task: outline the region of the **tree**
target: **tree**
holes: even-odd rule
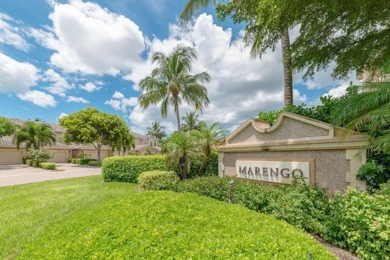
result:
[[[178,45],[171,54],[167,56],[161,52],[155,52],[152,56],[152,63],[156,62],[158,66],[152,71],[151,75],[141,80],[139,84],[140,89],[145,92],[138,99],[142,108],[145,109],[152,105],[155,105],[161,102],[161,115],[166,118],[168,110],[168,105],[173,105],[176,116],[178,131],[181,132],[179,107],[183,100],[187,103],[194,106],[196,110],[203,111],[204,107],[208,106],[209,102],[207,95],[207,89],[199,83],[210,81],[210,75],[206,72],[202,72],[198,74],[190,75],[192,61],[197,58],[196,49],[189,47],[185,47]]]
[[[270,47],[263,40],[267,31],[263,29],[263,24],[256,22],[258,19],[262,19],[262,16],[269,16],[262,7],[261,2],[268,0],[259,1],[257,0],[244,0],[229,1],[226,5],[221,5],[225,1],[197,0],[189,0],[182,13],[180,19],[185,22],[188,22],[196,11],[197,11],[202,7],[206,7],[210,4],[215,4],[220,3],[217,9],[218,13],[218,17],[222,20],[231,15],[234,23],[246,23],[245,40],[246,44],[251,45],[251,57],[255,58],[259,56],[263,53]],[[292,68],[290,51],[289,26],[280,26],[276,40],[281,40],[283,62],[284,82],[284,105],[287,106],[293,105],[293,87]],[[276,46],[272,46],[274,51],[275,47]]]
[[[89,107],[59,119],[59,123],[66,131],[63,137],[65,143],[73,142],[83,144],[90,144],[94,146],[97,152],[97,160],[101,160],[100,152],[103,145],[115,146],[119,142],[124,140],[124,136],[128,135],[129,131],[128,127],[124,121],[118,116],[98,111],[96,108]]]
[[[9,120],[7,118],[1,117],[0,118],[0,137],[5,136],[12,135],[14,132],[16,128],[14,124]]]
[[[160,142],[161,142],[164,137],[166,137],[165,127],[160,124],[160,122],[156,121],[152,122],[152,123],[151,127],[147,127],[147,134],[154,137]]]
[[[221,140],[226,136],[227,132],[221,127],[220,127],[218,121],[210,126],[204,123],[200,129],[201,130],[195,130],[191,133],[195,138],[196,141],[200,147],[200,151],[202,152],[202,163],[200,168],[198,174],[201,174],[205,169],[209,161],[211,152],[216,149],[216,147]]]
[[[180,173],[182,179],[186,179],[190,170],[191,163],[190,159],[198,155],[199,151],[198,151],[196,142],[189,132],[175,132],[164,142],[163,146],[163,150],[166,151],[167,157],[169,161],[169,164],[174,166],[178,169],[179,175]]]
[[[248,1],[236,0],[230,2],[221,9],[221,16],[232,14],[234,22],[243,21],[247,22],[245,38],[247,42],[255,42],[260,53],[269,48],[274,48],[281,35],[280,28],[288,28],[299,27],[299,35],[291,45],[290,52],[293,58],[292,69],[305,71],[305,77],[309,77],[319,70],[327,68],[331,62],[337,63],[332,74],[336,77],[346,77],[350,71],[365,69],[373,71],[379,70],[390,59],[390,2],[383,0],[374,1],[368,0],[330,1],[315,0],[311,1],[297,0],[252,0]]]
[[[38,150],[45,145],[50,145],[56,141],[55,134],[52,128],[49,124],[40,122],[27,121],[21,126],[17,127],[13,138],[18,150],[23,142],[27,151],[31,148]]]
[[[121,130],[123,131],[121,135],[118,139],[112,141],[115,141],[109,145],[111,146],[111,147],[113,151],[116,150],[118,151],[118,155],[120,155],[122,151],[122,153],[123,157],[125,155],[127,150],[131,150],[130,149],[135,147],[135,139],[133,135],[129,132],[125,133],[130,129],[125,129]]]
[[[184,122],[181,127],[183,131],[187,131],[198,130],[201,128],[201,123],[204,121],[199,120],[199,114],[194,113],[196,112],[192,112],[188,113],[188,111],[186,114],[182,119]]]

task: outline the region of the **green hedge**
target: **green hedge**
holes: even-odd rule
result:
[[[93,161],[97,161],[97,159],[84,158],[80,158],[76,160],[76,163],[82,165],[88,165],[89,162]]]
[[[175,186],[180,180],[179,176],[174,172],[172,171],[148,171],[140,174],[138,178],[138,183],[141,190],[168,190]]]
[[[56,169],[56,165],[55,163],[47,162],[42,162],[39,164],[39,168],[40,167],[47,170],[52,170]]]
[[[72,158],[71,161],[72,164],[77,164],[77,162],[78,158]]]
[[[191,166],[189,174],[189,178],[193,178],[197,176],[218,176],[218,153],[212,152],[209,157],[209,161],[204,171],[205,172],[199,173],[200,166],[201,168],[202,160],[200,159],[196,159],[191,161]]]
[[[26,164],[26,165],[31,166],[32,166],[32,160],[31,159],[27,159],[25,160]]]
[[[101,161],[93,160],[95,161],[90,161],[89,160],[88,165],[97,167],[101,167],[102,163]]]
[[[259,185],[252,182],[226,177],[222,178],[216,177],[199,177],[189,180],[181,181],[170,189],[180,192],[191,192],[223,201],[229,201],[229,197],[232,203],[240,204],[250,209],[273,216],[296,226],[323,236],[327,241],[354,252],[364,259],[386,259],[390,254],[390,183],[383,186],[383,192],[374,196],[367,193],[360,192],[350,188],[346,194],[340,194],[330,197],[323,191],[309,186],[300,180],[295,180],[292,186],[271,186]],[[233,179],[234,185],[230,187],[231,191],[229,196],[229,183]]]
[[[333,197],[331,201],[331,214],[326,223],[326,227],[323,233],[325,239],[341,247],[346,248],[355,252],[364,259],[389,259],[390,255],[390,196],[382,195],[376,195],[372,196],[367,193],[360,192],[349,188],[345,194],[338,194]]]
[[[102,171],[103,177],[105,181],[112,181],[131,182],[136,183],[138,177],[141,173],[145,171],[149,171],[158,170],[167,171],[168,169],[166,162],[166,156],[162,155],[151,155],[149,156],[117,156],[109,157],[104,159],[102,165]]]

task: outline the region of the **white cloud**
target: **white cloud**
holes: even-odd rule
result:
[[[125,98],[125,97],[121,92],[115,91],[115,92],[112,97],[112,99],[106,101],[105,104],[110,106],[116,110],[124,113],[128,112],[128,109],[137,105],[138,103],[138,99],[137,97],[133,97]]]
[[[334,88],[333,88],[327,92],[324,96],[329,96],[336,97],[334,98],[340,97],[346,94],[347,90],[347,89],[350,85],[349,84],[345,84],[345,85],[338,86]]]
[[[64,113],[62,113],[58,116],[57,121],[62,118],[69,115],[70,114]]]
[[[145,48],[145,40],[143,35],[138,26],[133,22],[124,16],[113,13],[92,2],[83,2],[80,0],[72,0],[66,4],[54,3],[54,9],[49,18],[53,21],[53,26],[48,30],[32,30],[31,33],[36,39],[38,43],[49,49],[53,49],[56,52],[50,57],[51,64],[68,72],[79,72],[87,74],[96,74],[100,75],[105,74],[116,75],[123,71],[128,71],[137,63],[141,60],[140,57]]]
[[[39,69],[33,65],[27,62],[19,62],[7,56],[0,52],[0,92],[7,92],[22,93],[28,91],[29,88],[36,85],[39,78]]]
[[[26,101],[31,102],[36,105],[42,107],[54,107],[56,106],[56,102],[53,96],[40,91],[34,90],[30,91],[27,91],[27,92],[23,94],[19,94],[18,97],[22,100]]]
[[[16,48],[24,51],[28,51],[30,48],[29,44],[28,44],[22,36],[23,30],[19,25],[17,24],[21,22],[16,21],[11,17],[3,13],[0,13],[0,43],[10,45]]]
[[[73,85],[68,83],[65,78],[56,72],[52,69],[48,69],[44,74],[42,78],[43,83],[44,82],[50,82],[51,84],[47,87],[46,88],[50,93],[58,95],[64,97],[67,91],[74,88],[74,86]]]
[[[115,91],[115,92],[112,97],[116,99],[122,99],[126,97],[120,92],[116,91]]]
[[[93,92],[97,91],[101,89],[101,85],[103,85],[103,82],[94,82],[96,83],[90,82],[85,83],[87,84],[81,85],[80,84],[80,89],[84,90],[88,92]]]
[[[69,96],[68,95],[67,102],[83,103],[87,104],[90,103],[89,101],[81,97]]]

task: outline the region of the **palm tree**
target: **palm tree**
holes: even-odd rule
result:
[[[14,135],[13,139],[18,149],[19,149],[21,144],[24,143],[27,150],[31,148],[35,149],[39,149],[43,146],[53,144],[56,140],[55,135],[52,128],[49,124],[43,123],[39,123],[28,121],[23,124],[22,126],[18,127]]]
[[[227,131],[220,126],[218,122],[216,122],[209,127],[205,124],[203,124],[200,130],[196,130],[192,131],[192,134],[195,138],[200,147],[202,154],[203,160],[200,168],[198,174],[201,174],[205,169],[210,159],[210,155],[212,151],[216,149],[216,147],[221,140],[227,135]]]
[[[192,112],[188,113],[188,111],[186,114],[182,119],[184,122],[181,127],[183,131],[186,131],[199,130],[203,121],[199,120],[199,114],[194,113],[196,112]]]
[[[194,106],[196,110],[203,111],[204,107],[208,106],[209,102],[207,95],[207,89],[198,82],[209,82],[210,76],[207,72],[191,75],[190,73],[192,61],[197,58],[196,49],[189,47],[185,47],[178,45],[171,54],[167,56],[161,52],[155,52],[152,56],[152,63],[156,62],[158,66],[152,71],[151,75],[140,81],[139,86],[144,93],[138,99],[142,108],[145,109],[152,105],[155,105],[161,102],[161,115],[166,118],[168,110],[168,105],[173,105],[176,116],[178,131],[181,132],[179,107],[183,100],[187,103]]]
[[[332,123],[354,130],[361,132],[367,132],[372,137],[370,147],[374,153],[390,153],[390,82],[382,82],[380,83],[368,82],[361,86],[355,86],[349,89],[348,96],[332,113]]]
[[[280,36],[282,48],[283,65],[284,77],[284,105],[287,106],[293,105],[293,85],[292,70],[291,61],[290,46],[289,33],[288,28],[281,29],[281,34]],[[209,6],[211,4],[216,5],[223,2],[222,0],[188,0],[186,5],[180,16],[180,20],[187,23],[200,8]],[[263,39],[257,33],[254,37],[254,41],[251,48],[251,57],[254,58],[258,57],[263,50],[261,48],[262,44],[260,39]]]
[[[152,122],[152,123],[151,127],[147,127],[147,134],[154,137],[160,142],[165,137],[166,137],[165,127],[160,124],[160,122],[156,121]]]
[[[169,164],[177,167],[179,173],[182,179],[186,179],[190,170],[190,158],[194,157],[198,154],[197,145],[194,139],[189,132],[175,132],[164,142],[163,146],[163,150],[166,151],[167,156]]]

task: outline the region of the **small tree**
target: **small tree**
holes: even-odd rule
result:
[[[38,150],[45,145],[50,145],[56,141],[55,134],[52,128],[49,124],[40,122],[27,121],[22,126],[18,126],[14,134],[13,138],[18,150],[20,147],[20,145],[24,143],[27,150],[31,148]]]
[[[123,137],[129,133],[129,129],[125,122],[120,117],[106,113],[101,112],[94,108],[89,107],[59,119],[59,124],[65,128],[64,139],[65,143],[76,142],[74,143],[89,144],[94,146],[97,152],[97,158],[100,162],[101,159],[101,149],[103,145],[115,146]]]
[[[14,133],[16,127],[15,126],[11,121],[3,117],[0,117],[0,137],[4,136],[11,135]]]

